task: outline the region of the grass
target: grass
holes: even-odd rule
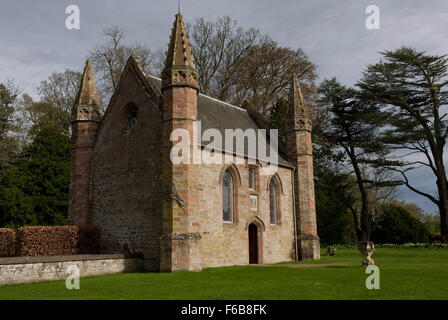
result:
[[[167,273],[132,273],[82,278],[80,290],[66,290],[64,281],[56,281],[4,286],[0,287],[0,299],[239,299],[393,299],[448,299],[448,249],[438,250],[423,248],[404,249],[400,248],[378,248],[373,257],[380,270],[380,290],[367,290],[364,283],[368,276],[365,272],[365,268],[360,266],[361,256],[354,248],[338,248],[335,257],[323,256],[319,262],[299,262],[289,266],[285,264],[278,264],[266,267],[254,266],[242,266],[205,269],[201,272]]]

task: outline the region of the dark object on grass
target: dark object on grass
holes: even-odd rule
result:
[[[336,249],[334,245],[330,245],[332,246],[329,246],[327,251],[327,255],[332,256],[334,256],[336,252]]]

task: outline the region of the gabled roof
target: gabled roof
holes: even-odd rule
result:
[[[198,94],[198,120],[201,121],[201,134],[208,129],[217,129],[222,134],[223,140],[225,136],[225,129],[240,129],[244,131],[248,129],[252,129],[256,130],[261,129],[266,129],[266,127],[262,127],[255,122],[257,119],[249,114],[247,110],[216,99],[203,94]],[[161,79],[146,73],[149,81],[153,83],[152,87],[157,89],[161,96]],[[281,146],[279,149],[278,164],[290,167],[294,166],[289,163],[283,155]],[[244,154],[246,157],[248,148],[246,139],[245,138]],[[234,145],[234,151],[237,149]]]

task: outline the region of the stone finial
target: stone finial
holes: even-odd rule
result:
[[[309,109],[305,102],[297,77],[296,73],[293,73],[290,86],[289,95],[289,104],[287,118],[287,127],[290,129],[300,129],[311,130],[311,120]]]
[[[165,65],[161,75],[162,81],[162,89],[173,86],[189,86],[198,89],[198,75],[195,69],[194,58],[185,26],[183,20],[182,15],[179,13],[174,16],[176,17],[173,26],[169,46],[166,55]]]
[[[102,110],[97,90],[93,71],[91,61],[87,59],[86,63],[81,80],[78,93],[72,110],[72,121],[95,121],[99,122],[103,116],[103,110]]]

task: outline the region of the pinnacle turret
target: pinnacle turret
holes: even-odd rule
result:
[[[304,99],[297,77],[296,73],[293,73],[290,86],[289,95],[289,107],[288,114],[291,116],[308,119],[310,118],[310,115],[308,107],[305,103]]]
[[[167,87],[174,86],[189,86],[198,89],[198,76],[195,69],[194,58],[185,26],[181,13],[179,13],[174,16],[176,17],[174,22],[170,39],[168,50],[166,54],[165,66],[162,72],[162,90]]]
[[[297,242],[298,256],[299,260],[316,260],[320,259],[320,242],[317,233],[316,211],[315,204],[314,184],[313,161],[312,126],[309,109],[305,102],[296,74],[292,74],[289,96],[289,108],[285,123],[286,127],[285,140],[286,154],[291,164],[295,165],[294,178],[294,182],[295,190],[294,194],[296,206],[296,223],[298,237]]]
[[[292,77],[290,86],[289,95],[289,103],[287,115],[286,120],[286,130],[289,131],[302,130],[306,130],[311,131],[311,121],[309,109],[305,102],[296,74],[294,73]]]
[[[72,109],[72,121],[95,121],[99,122],[102,118],[103,114],[95,82],[94,74],[90,60],[87,60],[86,63],[81,80],[77,96],[74,105]]]

